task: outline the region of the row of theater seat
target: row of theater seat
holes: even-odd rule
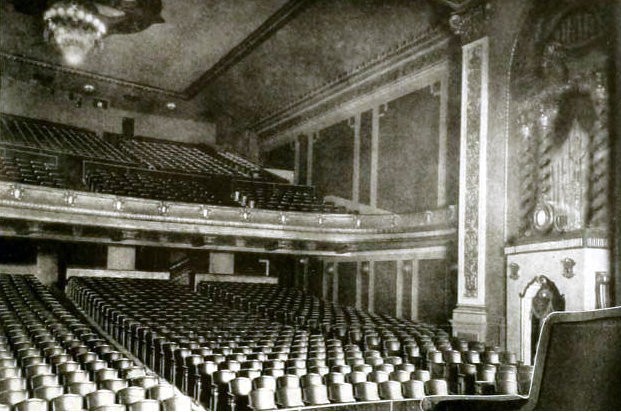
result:
[[[448,391],[453,394],[524,394],[528,393],[533,366],[518,365],[515,353],[501,352],[498,346],[487,346],[482,342],[471,342],[458,338],[449,339],[447,332],[432,325],[399,319],[383,314],[373,314],[332,304],[294,289],[283,288],[276,285],[221,282],[202,282],[198,289],[215,301],[230,302],[235,306],[287,324],[340,340],[356,347],[379,351],[385,356],[401,357],[401,363],[412,363],[419,368],[426,368],[432,378],[445,379],[448,383]]]
[[[64,125],[0,113],[0,142],[14,146],[52,151],[60,153],[66,153],[84,157],[111,160],[121,162],[134,162],[132,155],[123,152],[92,132]]]
[[[313,189],[309,187],[279,184],[244,181],[235,181],[234,186],[233,199],[245,207],[278,210],[284,210],[322,213],[346,213],[345,209],[341,207],[337,207],[330,203],[325,203],[314,195]]]
[[[223,159],[219,159],[217,155],[211,155],[196,147],[184,145],[176,143],[143,141],[134,139],[123,140],[120,146],[123,150],[132,153],[145,164],[160,170],[174,170],[200,174],[232,176],[247,177],[248,175],[244,173],[246,168],[239,165],[231,164]]]
[[[52,187],[64,187],[66,184],[65,180],[57,169],[55,162],[50,158],[42,158],[38,159],[33,157],[28,158],[12,156],[8,156],[0,151],[0,180],[4,180],[18,182],[35,185],[40,185]]]
[[[253,294],[261,303],[254,304],[253,297],[240,296],[241,287],[233,284],[233,292],[224,291],[228,286],[216,284],[202,285],[208,289],[205,295],[197,295],[187,287],[157,280],[112,280],[80,278],[70,280],[68,295],[111,334],[148,365],[178,386],[183,391],[211,409],[228,410],[287,408],[368,401],[418,399],[427,394],[468,393],[516,393],[518,384],[527,391],[530,371],[519,370],[511,356],[505,364],[481,343],[460,342],[470,363],[461,363],[461,351],[453,350],[447,333],[430,325],[375,316],[361,312],[355,313],[364,327],[364,334],[341,333],[340,320],[347,319],[341,307],[324,305],[320,328],[299,318],[287,316],[287,298],[272,302],[273,295]],[[473,348],[484,350],[487,363],[480,362],[481,353]]]
[[[123,138],[117,147],[103,138],[90,131],[55,123],[5,114],[0,114],[0,143],[26,148],[39,149],[74,155],[91,159],[111,160],[116,162],[144,164],[162,170],[183,171],[189,173],[222,175],[249,178],[265,178],[270,176],[258,166],[236,154],[225,151],[219,152],[206,150],[198,146],[172,142],[156,141],[128,138]]]
[[[199,180],[181,179],[176,175],[169,175],[119,167],[94,166],[88,168],[85,174],[86,184],[89,190],[94,192],[172,201],[221,205],[234,205],[235,203],[223,196],[213,192],[212,187],[206,180]]]
[[[167,410],[190,410],[191,400],[175,391],[174,387],[143,366],[137,364],[115,348],[112,343],[88,326],[72,308],[65,306],[44,286],[32,276],[20,276],[0,275],[0,397],[0,410],[105,410],[119,411],[132,410],[152,411]]]
[[[171,142],[121,138],[117,146],[91,132],[63,125],[15,116],[0,114],[0,143],[21,148],[50,151],[91,159],[96,158],[116,164],[88,164],[84,173],[85,179],[84,185],[89,191],[162,200],[290,211],[325,213],[346,213],[345,209],[323,201],[315,196],[311,187],[282,184],[281,179],[268,173],[255,164],[236,154],[226,151],[217,151],[208,147]],[[0,161],[0,179],[5,180],[54,187],[62,187],[83,190],[79,183],[72,183],[57,170],[56,162],[38,161],[36,153],[26,154],[15,151],[9,156],[2,150],[3,155]],[[196,174],[182,179],[171,171]],[[62,162],[63,156],[55,156]]]

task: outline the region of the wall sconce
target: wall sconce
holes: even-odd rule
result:
[[[609,273],[604,271],[596,272],[596,309],[601,309],[609,307],[612,305],[611,289],[610,287],[611,277]]]
[[[565,278],[570,279],[574,277],[575,275],[574,271],[574,267],[576,263],[573,259],[569,258],[565,257],[567,258],[562,259],[561,262],[563,266],[563,273],[562,273]]]
[[[335,273],[335,263],[329,263],[327,268],[326,271],[327,273],[331,275]]]
[[[403,264],[402,268],[402,272],[409,275],[412,271],[413,267],[412,266],[412,262],[410,261],[404,261]]]
[[[370,263],[368,262],[362,262],[360,270],[362,274],[368,274],[370,271]]]

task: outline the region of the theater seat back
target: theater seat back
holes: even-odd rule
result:
[[[544,326],[536,357],[535,374],[530,398],[526,409],[549,410],[621,410],[621,307],[602,310],[582,312],[560,312],[551,314]]]

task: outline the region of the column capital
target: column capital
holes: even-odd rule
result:
[[[466,44],[478,39],[486,35],[488,28],[488,23],[491,12],[491,4],[485,1],[476,1],[465,8],[451,13],[449,20],[449,26],[452,32],[461,38],[461,43]]]

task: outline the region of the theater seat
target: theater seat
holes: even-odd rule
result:
[[[554,312],[547,317],[544,323],[536,354],[534,373],[529,397],[514,395],[476,396],[429,396],[424,399],[420,407],[426,410],[621,410],[621,397],[618,392],[621,387],[621,355],[619,349],[621,338],[621,306],[607,309],[581,312]]]

